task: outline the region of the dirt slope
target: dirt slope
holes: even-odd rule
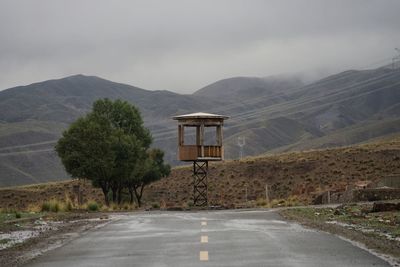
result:
[[[265,185],[268,183],[270,198],[286,198],[290,196],[296,196],[305,203],[310,203],[317,194],[328,189],[343,189],[347,186],[363,180],[377,181],[387,175],[400,174],[400,137],[395,139],[357,146],[341,148],[300,152],[294,152],[269,156],[246,158],[242,160],[227,161],[211,164],[209,168],[209,196],[211,204],[229,206],[243,204],[246,200],[246,187],[248,201],[265,198]],[[146,195],[147,201],[159,201],[169,206],[190,204],[190,198],[192,190],[191,166],[174,169],[170,177],[152,184]]]
[[[277,199],[295,196],[306,204],[311,202],[318,193],[331,189],[342,189],[359,181],[369,180],[376,181],[388,175],[400,174],[400,137],[363,145],[349,147],[301,152],[294,152],[269,156],[262,156],[210,164],[209,171],[209,196],[211,205],[221,205],[229,207],[242,206],[246,201],[246,187],[248,201],[265,198],[265,185],[268,184],[270,199]],[[79,181],[64,181],[37,185],[5,188],[0,190],[0,208],[14,209],[25,209],[32,205],[37,205],[49,199],[65,200],[66,197],[73,199],[73,185]],[[190,206],[191,202],[192,188],[191,166],[173,168],[171,175],[151,185],[146,189],[144,199],[147,205],[157,204],[162,207],[181,206]],[[101,190],[92,187],[89,182],[81,182],[84,201],[90,200],[103,201]]]

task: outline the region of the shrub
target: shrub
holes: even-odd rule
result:
[[[26,210],[27,211],[31,213],[36,213],[41,211],[42,209],[41,210],[41,205],[40,205],[37,203],[31,203],[33,204],[29,204]]]
[[[259,206],[263,207],[267,206],[268,203],[267,203],[266,199],[262,198],[258,198],[256,201],[256,205]]]
[[[60,210],[60,203],[59,205],[58,201],[52,201],[50,204],[50,211],[53,212],[59,212]]]
[[[157,203],[153,203],[152,206],[152,208],[157,209],[161,208],[159,207],[161,206]]]
[[[65,208],[65,211],[71,211],[73,209],[73,205],[71,201],[67,201],[64,208]]]
[[[74,207],[73,202],[67,193],[65,191],[64,198],[64,204],[63,202],[64,210],[67,211],[71,211]]]
[[[277,199],[273,199],[270,203],[270,207],[273,207],[271,208],[282,206],[282,200]]]
[[[133,202],[133,204],[128,203],[124,203],[123,205],[123,209],[126,210],[133,210],[137,207],[136,206]]]
[[[192,208],[194,205],[193,200],[192,202],[191,200],[187,202],[187,206],[190,208]]]
[[[17,212],[16,211],[15,216],[17,219],[21,218],[21,213]]]
[[[298,197],[296,196],[291,196],[287,199],[286,204],[288,206],[298,206],[302,204]]]
[[[41,211],[48,212],[57,212],[61,211],[61,209],[62,205],[56,200],[53,200],[49,201],[42,203]]]
[[[50,210],[50,203],[48,202],[44,202],[43,204],[42,202],[41,211],[45,212],[49,212]]]
[[[111,211],[115,211],[120,209],[119,208],[118,204],[114,203],[112,203],[111,207]]]
[[[87,210],[90,211],[98,211],[99,209],[99,207],[98,203],[94,201],[91,201],[87,203]]]
[[[4,208],[6,209],[2,208],[0,211],[2,213],[16,213],[16,210],[11,208]]]

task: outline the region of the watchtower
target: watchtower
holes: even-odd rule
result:
[[[193,191],[193,201],[195,206],[208,206],[208,161],[220,161],[224,159],[223,138],[223,133],[222,129],[224,120],[230,118],[226,116],[206,113],[194,113],[173,117],[173,119],[178,121],[178,160],[189,162],[193,162],[193,182],[194,186]],[[215,128],[215,132],[214,134],[209,130]],[[193,134],[191,136],[189,129],[192,129]],[[190,137],[192,137],[192,142],[189,141]],[[189,130],[187,135],[185,129]],[[215,138],[212,138],[213,134]]]

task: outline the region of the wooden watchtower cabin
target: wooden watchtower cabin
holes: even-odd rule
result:
[[[193,162],[193,182],[194,186],[193,190],[193,204],[196,206],[208,206],[208,161],[220,161],[224,159],[223,134],[222,126],[223,127],[224,120],[229,118],[228,116],[206,113],[192,113],[173,117],[173,119],[178,121],[178,160],[188,162]],[[195,139],[190,143],[185,138],[185,130],[190,127],[194,130]],[[208,135],[207,137],[206,132],[210,133],[210,129],[215,128],[215,132],[210,134],[215,136],[215,139]]]
[[[223,134],[222,129],[224,120],[229,118],[226,116],[207,113],[192,113],[173,117],[173,119],[178,120],[178,159],[182,161],[219,161],[224,159],[223,140]],[[186,144],[185,139],[185,128],[193,126],[196,130],[195,144]],[[215,128],[215,144],[205,145],[205,128],[209,128],[211,127]]]

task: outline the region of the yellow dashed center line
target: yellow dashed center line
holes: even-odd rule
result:
[[[200,251],[200,256],[199,254],[200,260],[201,261],[207,261],[209,260],[208,251]]]
[[[200,261],[208,261],[209,259],[208,251],[200,251],[199,257]],[[207,226],[207,219],[204,217],[202,217],[201,220],[201,224],[202,228],[200,229],[202,233],[206,231],[205,226]],[[201,235],[200,242],[201,243],[208,243],[208,236],[206,235]]]

